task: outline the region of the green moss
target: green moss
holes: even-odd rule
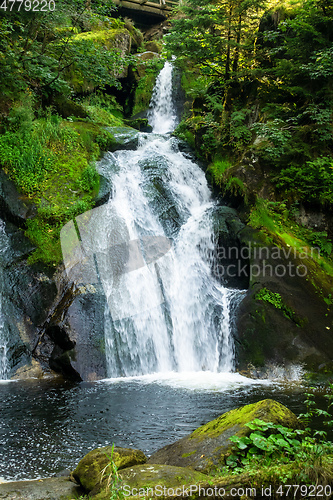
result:
[[[250,214],[249,223],[253,228],[258,229],[266,244],[273,245],[284,250],[286,255],[290,252],[295,259],[296,265],[306,266],[307,272],[307,280],[311,282],[317,293],[325,302],[332,290],[333,276],[332,242],[327,237],[327,233],[320,233],[303,227],[291,218],[292,213],[287,207],[285,203],[272,202],[262,199],[258,199]],[[289,314],[285,309],[286,315],[292,318],[292,310]]]
[[[184,486],[196,484],[206,479],[206,475],[188,468],[165,465],[160,465],[151,464],[147,465],[141,465],[135,466],[119,471],[118,475],[121,481],[117,486],[120,488],[126,485],[126,489],[132,490],[135,489],[139,492],[136,497],[126,496],[126,498],[167,498],[162,494],[158,494],[158,490],[164,487],[172,489],[181,488]],[[121,493],[121,489],[117,491],[103,484],[103,490],[92,497],[98,500],[110,500],[110,498],[122,498]],[[152,495],[153,490],[157,491],[157,495]],[[188,498],[192,498],[190,495]]]
[[[80,33],[73,36],[71,40],[74,42],[77,40],[88,40],[110,49],[115,47],[115,42],[123,35],[128,36],[128,30],[125,28],[116,28],[118,29],[113,29],[94,31]]]
[[[228,170],[232,167],[232,165],[228,159],[224,158],[220,159],[215,159],[208,167],[207,171],[212,175],[212,179],[214,183],[215,184],[221,187],[222,187],[223,184],[226,178],[226,174]]]
[[[2,163],[7,173],[16,184],[21,192],[31,200],[37,206],[37,213],[34,218],[28,219],[27,224],[26,236],[34,243],[36,249],[28,259],[31,264],[40,260],[48,264],[57,264],[62,258],[59,238],[61,227],[79,214],[91,209],[94,205],[94,201],[99,189],[99,177],[95,168],[95,162],[100,156],[102,150],[106,150],[114,145],[114,136],[96,123],[80,121],[70,121],[62,120],[58,117],[50,115],[47,119],[34,120],[29,130],[22,132],[10,132],[2,136]],[[9,152],[13,150],[13,144],[18,145],[15,149],[16,155]],[[115,123],[122,123],[120,119],[115,119]]]
[[[262,288],[259,292],[256,293],[255,298],[256,300],[260,300],[268,303],[272,305],[277,309],[280,309],[286,317],[296,322],[297,323],[295,312],[288,306],[286,304],[283,299],[279,293],[275,293],[271,291],[266,288]]]
[[[182,454],[182,458],[186,458],[196,453],[196,450],[195,450],[191,451],[192,452]]]
[[[157,59],[152,59],[140,64],[140,75],[141,75],[136,88],[134,98],[134,103],[132,113],[133,117],[134,116],[139,113],[148,109],[156,79],[159,72],[163,67],[165,60],[155,58]]]
[[[202,440],[208,437],[213,438],[218,436],[223,432],[233,427],[238,427],[240,432],[245,432],[244,424],[258,418],[275,423],[280,423],[284,422],[284,425],[292,428],[297,426],[297,420],[293,413],[285,407],[276,401],[267,399],[253,404],[244,406],[228,412],[222,415],[216,419],[198,428],[191,434],[190,439],[197,439]],[[267,418],[267,413],[269,413],[269,421]]]
[[[90,452],[81,460],[76,468],[73,472],[73,476],[83,487],[87,491],[91,491],[106,477],[113,472],[111,465],[111,458],[117,470],[119,470],[139,464],[144,464],[147,459],[142,451],[134,449],[127,449],[109,446],[95,449]]]
[[[135,92],[133,112],[133,116],[137,114],[148,109],[154,86],[155,85],[156,75],[151,73],[146,75],[142,78],[141,78]]]
[[[90,117],[96,124],[104,126],[110,126],[114,127],[123,126],[123,120],[115,115],[109,111],[101,108],[97,106],[90,105],[85,107]]]

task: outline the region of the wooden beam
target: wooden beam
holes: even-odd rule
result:
[[[173,8],[166,4],[161,6],[160,3],[155,3],[151,1],[147,0],[114,0],[114,3],[119,6],[129,9],[143,11],[141,12],[153,13],[158,14],[159,13],[163,16],[162,12],[171,11]]]

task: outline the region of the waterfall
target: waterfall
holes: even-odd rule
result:
[[[8,379],[10,370],[8,356],[8,344],[6,336],[5,326],[2,301],[2,276],[1,257],[0,259],[0,380],[4,380]],[[0,219],[0,258],[2,253],[6,250],[7,243],[7,239],[4,228],[5,227],[4,222]]]
[[[148,114],[149,123],[152,127],[155,134],[165,134],[174,130],[176,123],[176,116],[172,99],[172,74],[173,68],[171,62],[166,62],[163,68],[157,78],[152,97]]]
[[[179,150],[177,139],[166,135],[174,128],[176,121],[172,103],[172,66],[168,61],[158,76],[152,98],[149,120],[154,132],[150,134],[138,133],[138,146],[136,150],[122,150],[107,154],[103,160],[103,174],[111,177],[113,188],[113,197],[92,222],[94,236],[89,236],[89,245],[98,243],[100,249],[97,258],[99,278],[107,298],[105,310],[105,345],[109,377],[130,376],[172,371],[182,372],[197,371],[228,372],[234,369],[234,348],[230,323],[233,307],[241,300],[242,292],[224,287],[212,274],[212,257],[215,245],[214,226],[217,204],[213,199],[203,171]],[[171,243],[153,259],[147,260],[145,238],[166,240]]]

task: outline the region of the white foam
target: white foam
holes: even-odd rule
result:
[[[268,379],[261,380],[248,378],[243,376],[238,373],[224,372],[219,373],[208,371],[186,372],[175,372],[154,373],[140,376],[123,377],[104,379],[98,382],[113,384],[126,383],[134,381],[143,384],[157,384],[174,388],[181,388],[189,390],[212,391],[222,392],[233,389],[242,388],[247,386],[272,384],[272,381]]]

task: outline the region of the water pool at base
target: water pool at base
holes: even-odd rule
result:
[[[90,383],[71,384],[53,380],[0,383],[1,418],[0,423],[0,477],[6,480],[30,479],[55,475],[65,469],[73,469],[81,458],[91,449],[114,443],[118,446],[139,448],[149,455],[161,447],[185,436],[201,425],[236,407],[268,398],[272,398],[284,404],[298,415],[304,410],[304,387],[298,384],[284,384],[269,382],[256,382],[236,374],[215,374],[204,372],[195,374],[162,374],[124,379],[114,379]]]

